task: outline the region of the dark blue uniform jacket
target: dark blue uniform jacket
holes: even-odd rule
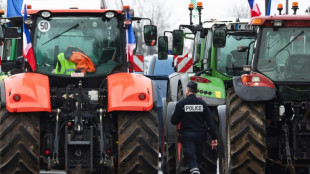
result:
[[[171,122],[173,125],[177,125],[180,121],[181,123],[181,132],[186,131],[190,131],[194,132],[201,131],[206,131],[207,124],[210,128],[210,133],[212,137],[213,140],[217,139],[216,127],[207,104],[202,100],[198,99],[195,94],[190,94],[185,98],[179,101],[176,105],[175,111],[174,112],[171,118]]]

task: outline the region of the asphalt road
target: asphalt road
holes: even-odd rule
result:
[[[40,174],[67,174],[63,171],[40,171]],[[161,168],[161,163],[159,163],[159,167],[158,165],[159,169],[158,174],[162,174],[164,173],[160,170]],[[217,169],[217,174],[219,174],[218,170],[219,171],[218,169]],[[217,163],[218,164],[219,164],[218,160]]]

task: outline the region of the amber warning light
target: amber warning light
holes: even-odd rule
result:
[[[202,2],[197,2],[197,7],[203,7],[203,6]]]
[[[277,9],[279,12],[279,14],[280,16],[283,9],[282,3],[279,3]]]
[[[294,12],[293,14],[296,15],[296,11],[299,9],[298,4],[298,2],[293,2],[292,4],[292,8]]]
[[[130,6],[124,5],[123,8],[123,10],[130,10]]]
[[[189,10],[193,10],[194,6],[193,7],[193,3],[190,3],[188,8]]]

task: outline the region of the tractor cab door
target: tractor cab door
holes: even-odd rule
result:
[[[2,46],[1,51],[2,49],[1,56],[2,65],[1,67],[3,72],[6,72],[12,69],[13,64],[17,57],[22,56],[22,31],[21,27],[6,27],[2,26],[3,33],[2,31],[3,37],[0,37],[1,39]]]

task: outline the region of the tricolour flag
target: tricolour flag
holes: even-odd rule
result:
[[[33,71],[37,70],[36,69],[36,63],[32,46],[30,34],[28,27],[27,29],[24,22],[23,22],[23,55],[27,60]],[[24,21],[27,19],[27,10],[26,5],[25,3],[24,10],[24,14],[23,21]]]
[[[130,63],[131,67],[133,64],[133,57],[134,51],[136,44],[135,37],[133,29],[132,24],[130,24],[128,29],[127,32],[127,56],[128,56],[127,58]],[[127,19],[131,19],[130,15],[129,10],[125,13],[127,13]]]
[[[23,3],[23,0],[7,0],[7,17],[9,17],[22,16],[21,12]]]
[[[260,10],[257,3],[257,0],[248,0],[251,10],[251,17],[260,16],[261,14]]]

